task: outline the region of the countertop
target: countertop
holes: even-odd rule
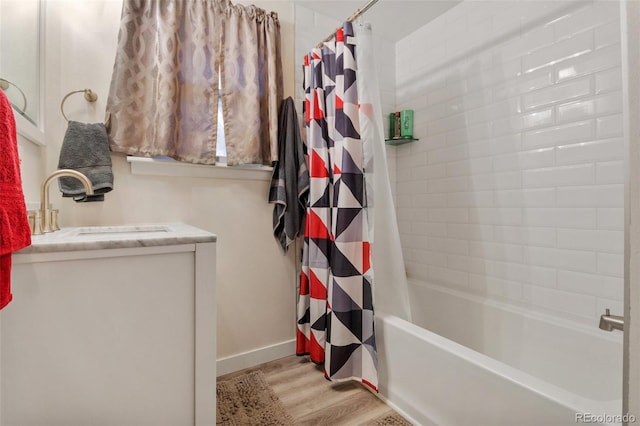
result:
[[[144,247],[215,242],[218,236],[207,231],[182,223],[159,223],[155,224],[145,224],[110,226],[84,227],[74,227],[64,228],[55,232],[32,236],[32,245],[17,252],[16,254],[45,253],[70,251]]]

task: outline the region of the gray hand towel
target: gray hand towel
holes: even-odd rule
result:
[[[92,183],[95,195],[86,196],[84,187],[80,181],[71,177],[59,177],[59,187],[64,197],[72,197],[76,202],[97,201],[104,201],[104,194],[113,189],[113,180],[112,165],[106,128],[103,123],[82,123],[74,121],[69,121],[61,149],[58,167],[60,169],[73,169],[87,176]]]
[[[285,254],[289,246],[301,232],[306,210],[310,182],[305,153],[305,147],[301,137],[297,116],[293,99],[289,97],[282,102],[279,114],[278,143],[279,152],[278,161],[274,165],[269,194],[269,202],[274,204],[273,217],[273,227],[274,235],[281,245]]]

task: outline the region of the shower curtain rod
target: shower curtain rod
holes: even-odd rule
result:
[[[375,4],[380,0],[368,0],[370,1],[361,8],[356,10],[347,20],[347,22],[351,22],[358,18],[361,15],[371,8]],[[318,48],[322,47],[322,44],[331,40],[335,37],[335,32],[334,32],[316,45],[317,49]]]

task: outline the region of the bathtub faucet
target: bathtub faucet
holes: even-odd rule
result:
[[[610,315],[610,309],[606,307],[605,314],[601,315],[599,324],[599,328],[606,331],[613,331],[614,329],[618,330],[623,331],[624,327],[624,319],[622,316],[614,315]]]
[[[94,193],[91,181],[83,174],[75,170],[69,169],[60,169],[51,173],[44,181],[41,188],[41,200],[40,209],[34,213],[32,234],[37,235],[54,231],[60,229],[57,225],[57,210],[53,210],[49,208],[49,184],[56,178],[63,176],[73,177],[81,181],[85,189],[86,195],[93,195]]]

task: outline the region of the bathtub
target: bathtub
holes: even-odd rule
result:
[[[410,299],[421,309],[414,309],[414,324],[393,316],[378,312],[376,322],[381,397],[415,424],[450,426],[497,426],[501,425],[538,426],[544,425],[557,426],[585,423],[604,425],[620,424],[622,377],[622,333],[608,333],[575,324],[568,321],[559,323],[544,316],[422,282],[410,282]]]

